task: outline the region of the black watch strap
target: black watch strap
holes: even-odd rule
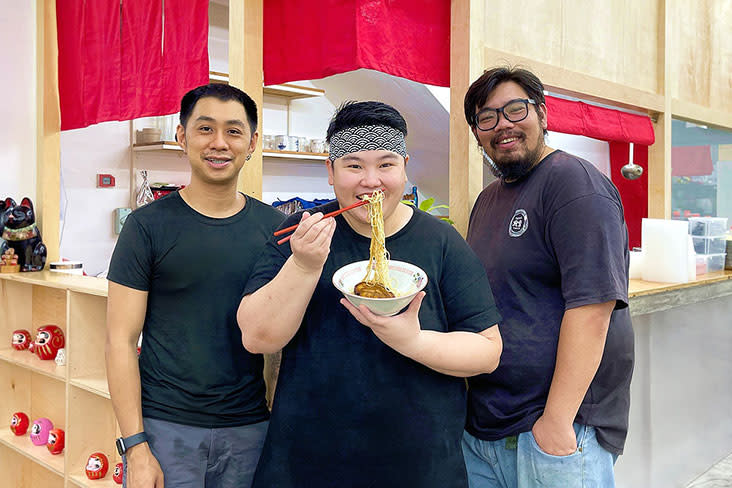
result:
[[[116,439],[116,446],[119,454],[123,455],[131,448],[139,444],[147,441],[147,437],[144,431],[125,438],[121,437]]]

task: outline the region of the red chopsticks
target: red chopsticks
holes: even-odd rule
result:
[[[364,199],[346,207],[337,210],[326,214],[322,217],[325,218],[332,217],[340,214],[344,212],[363,205],[367,204],[369,201]],[[289,227],[278,230],[274,232],[274,236],[279,236],[288,232],[293,231],[298,227],[299,223]],[[288,241],[292,237],[289,235],[282,239],[277,242],[278,245],[282,244]]]

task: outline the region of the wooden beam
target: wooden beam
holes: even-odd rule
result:
[[[60,230],[60,116],[59,110],[56,13],[56,0],[36,0],[36,170],[37,174],[35,207],[38,223],[42,238],[47,248],[47,263],[59,260]]]
[[[655,142],[649,149],[648,164],[648,218],[671,219],[671,156],[672,130],[671,96],[674,81],[671,75],[671,64],[672,40],[670,0],[660,0],[659,4],[658,43],[659,93],[663,94],[663,108],[657,120],[654,124]]]
[[[649,147],[648,164],[648,218],[667,219],[671,218],[671,131],[672,117],[668,111],[659,116],[658,120],[654,123],[655,143]]]
[[[679,118],[704,125],[711,126],[727,130],[732,129],[732,112],[728,112],[721,110],[714,109],[706,107],[693,103],[673,98],[671,101],[671,111],[674,117]]]
[[[262,139],[261,135],[263,102],[263,0],[229,0],[229,50],[228,54],[229,74],[229,83],[245,91],[255,102],[258,108],[259,121],[258,128],[260,136],[257,148],[252,157],[244,166],[239,176],[238,189],[244,193],[260,199],[262,195]]]
[[[449,156],[449,214],[459,232],[466,237],[470,212],[475,201],[483,186],[483,162],[475,140],[465,120],[463,104],[464,96],[471,83],[481,75],[484,69],[482,43],[484,26],[485,0],[452,0],[451,5],[450,72],[450,109],[449,132],[450,141]]]
[[[663,95],[648,92],[578,72],[515,55],[484,46],[484,59],[487,67],[506,64],[526,66],[540,78],[546,89],[553,92],[576,97],[591,101],[654,114],[663,110]]]

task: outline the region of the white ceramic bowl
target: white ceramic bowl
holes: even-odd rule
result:
[[[389,268],[390,278],[395,289],[394,292],[399,296],[392,298],[370,298],[358,296],[353,293],[355,285],[362,281],[367,271],[368,261],[358,261],[345,266],[335,272],[332,279],[334,286],[353,304],[357,307],[361,304],[365,304],[374,314],[385,316],[391,316],[396,314],[408,305],[417,293],[425,287],[428,281],[426,273],[418,267],[405,262],[390,260],[388,264]]]

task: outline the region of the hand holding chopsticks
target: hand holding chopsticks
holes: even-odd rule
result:
[[[367,204],[369,201],[364,199],[346,207],[337,210],[323,215],[323,218],[333,217],[351,209]],[[278,230],[274,232],[274,236],[279,236],[288,232],[293,231],[298,227],[299,223],[294,225]],[[289,235],[282,239],[277,242],[278,245],[282,244],[288,241],[292,237]]]

